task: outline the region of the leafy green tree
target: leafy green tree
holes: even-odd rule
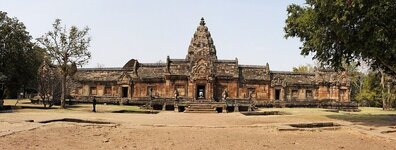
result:
[[[48,55],[53,62],[53,64],[59,68],[61,76],[62,85],[61,108],[65,108],[65,104],[67,89],[67,78],[72,75],[76,72],[76,66],[81,66],[87,63],[91,56],[90,52],[88,50],[89,44],[91,40],[88,34],[89,29],[90,28],[86,27],[81,30],[74,26],[69,29],[62,27],[60,19],[56,19],[53,25],[53,31],[50,31],[37,40],[46,51]]]
[[[348,63],[361,60],[365,61],[374,69],[381,69],[391,76],[396,77],[396,1],[392,0],[336,0],[332,1],[326,0],[306,0],[306,4],[302,5],[293,4],[288,6],[287,10],[288,14],[285,27],[286,38],[293,37],[298,37],[303,44],[301,48],[301,55],[315,54],[313,58],[318,60],[324,65],[330,66],[336,69],[341,69],[344,61]]]
[[[391,110],[391,108],[396,106],[394,103],[395,103],[396,97],[395,92],[396,94],[396,85],[394,80],[393,82],[390,78],[380,71],[370,71],[366,74],[361,73],[359,76],[360,84],[358,88],[354,88],[354,84],[352,84],[352,97],[363,106],[373,106],[377,107],[382,106],[384,110]],[[352,77],[352,81],[354,80]]]
[[[377,107],[382,105],[381,93],[380,76],[379,74],[371,71],[368,74],[361,76],[362,80],[361,84],[357,93],[354,97],[357,101],[358,102],[364,106],[373,106]]]
[[[34,45],[31,41],[32,38],[26,30],[26,26],[16,18],[12,18],[8,17],[6,12],[0,11],[0,72],[4,74],[7,78],[5,83],[6,91],[7,91],[6,96],[8,97],[15,98],[18,92],[24,92],[20,89],[32,88],[36,88],[35,82],[34,82],[37,75],[37,70],[40,64],[43,57],[43,51],[34,46]]]

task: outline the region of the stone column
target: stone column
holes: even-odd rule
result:
[[[279,100],[282,101],[284,101],[285,97],[285,92],[283,86],[280,90]]]
[[[212,86],[210,79],[209,82],[208,80],[205,89],[206,87],[205,91],[206,89],[205,93],[206,91],[205,95],[205,98],[208,100],[212,101],[213,100],[212,97],[213,97]]]
[[[275,93],[275,89],[273,87],[269,87],[268,92],[269,90],[269,99],[271,100],[275,100],[275,96],[274,98]]]
[[[132,81],[130,84],[130,88],[129,92],[130,90],[130,94],[129,98],[133,98],[134,92],[134,84]]]

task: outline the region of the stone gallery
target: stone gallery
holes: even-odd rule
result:
[[[73,77],[77,84],[74,89],[70,90],[70,95],[76,98],[77,101],[88,102],[94,97],[100,102],[105,103],[140,104],[149,105],[157,109],[174,109],[179,111],[183,111],[195,104],[210,104],[206,108],[224,111],[231,109],[242,109],[238,106],[249,106],[247,109],[252,105],[274,106],[280,104],[286,105],[293,103],[310,103],[329,102],[338,104],[350,102],[350,82],[346,72],[337,72],[330,70],[315,69],[314,73],[297,73],[285,71],[271,71],[268,63],[264,65],[242,65],[238,63],[238,59],[228,60],[222,60],[217,58],[214,42],[203,18],[202,18],[194,34],[188,47],[187,56],[183,59],[174,59],[168,56],[165,63],[141,63],[135,59],[131,59],[121,68],[86,68],[78,69],[77,73]]]

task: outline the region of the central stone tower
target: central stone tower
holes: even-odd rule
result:
[[[186,59],[193,61],[194,60],[204,57],[208,58],[212,60],[216,60],[217,59],[216,50],[213,40],[210,33],[205,25],[206,25],[204,18],[201,18],[200,24],[197,28],[197,30],[194,34],[192,39],[191,40],[188,50],[188,55],[187,53]]]
[[[196,99],[207,99],[205,100],[213,99],[213,88],[215,69],[214,63],[217,61],[216,49],[212,38],[210,33],[205,25],[204,18],[201,18],[200,24],[197,28],[196,32],[195,32],[188,48],[188,53],[186,58],[189,62],[190,66],[190,82],[195,85],[195,94]]]
[[[204,18],[201,18],[200,24],[197,28],[196,32],[195,32],[188,48],[188,54],[187,54],[186,58],[190,63],[191,70],[190,74],[192,80],[203,79],[207,80],[214,75],[214,63],[217,59],[216,50],[213,40],[210,33],[205,25],[205,23]]]

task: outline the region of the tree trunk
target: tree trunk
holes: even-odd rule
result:
[[[43,105],[45,109],[46,107],[46,103],[47,105],[46,100],[47,99],[43,99]]]
[[[382,100],[383,110],[388,110],[386,97],[385,93],[384,89],[385,91],[385,75],[383,71],[383,70],[380,71],[381,77],[381,96]]]
[[[64,109],[65,107],[66,92],[66,80],[67,76],[66,73],[64,73],[65,75],[62,76],[62,89],[61,100],[61,104],[60,108]]]
[[[44,108],[46,108],[46,103],[45,100],[46,102],[46,97],[44,96],[40,96],[43,103]],[[38,105],[40,100],[40,98],[38,101]]]
[[[391,100],[392,96],[391,93],[391,86],[389,81],[387,84],[387,104],[388,104],[387,108],[389,111],[392,107],[392,103]]]

